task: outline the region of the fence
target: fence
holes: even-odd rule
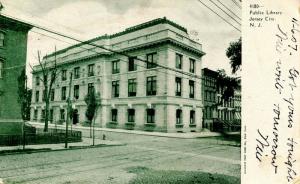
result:
[[[20,134],[11,135],[5,134],[0,134],[0,146],[11,146],[35,144],[51,144],[64,143],[66,139],[65,138],[66,135],[65,130],[55,129],[49,129],[48,132],[43,132],[43,130],[38,128],[33,132],[32,131],[28,132],[24,131],[24,133],[20,135]],[[73,131],[68,131],[68,142],[81,142],[82,140],[82,135],[81,131],[75,131],[71,130]]]

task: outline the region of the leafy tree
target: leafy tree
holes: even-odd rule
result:
[[[231,77],[227,75],[226,76],[225,70],[220,70],[216,71],[218,72],[216,83],[217,83],[217,89],[219,89],[222,96],[222,99],[224,99],[224,101],[227,101],[231,98],[229,97],[234,97],[234,91],[240,88],[240,78],[238,77]]]
[[[85,114],[86,117],[90,126],[90,137],[92,137],[92,127],[93,119],[94,119],[96,115],[97,109],[99,105],[97,101],[96,94],[95,95],[95,90],[90,90],[92,91],[88,93],[84,100],[85,100],[86,105],[87,103],[87,108]]]
[[[31,89],[27,89],[27,78],[26,73],[24,68],[18,78],[18,102],[20,103],[21,107],[21,111],[22,119],[25,120],[30,120],[30,109],[31,101],[32,91]]]
[[[242,42],[241,37],[239,40],[235,42],[231,42],[229,47],[228,47],[226,51],[226,55],[230,60],[231,67],[232,69],[232,73],[234,74],[239,70],[241,70],[241,64],[242,64],[241,60],[241,56]]]

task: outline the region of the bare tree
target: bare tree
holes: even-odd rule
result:
[[[59,72],[57,68],[56,49],[56,46],[55,48],[54,61],[50,62],[51,61],[42,61],[40,51],[37,52],[38,56],[37,61],[38,59],[39,64],[39,68],[35,69],[32,67],[31,66],[32,72],[33,73],[40,73],[43,74],[36,79],[40,80],[42,82],[44,87],[43,98],[45,102],[45,107],[44,132],[47,132],[48,130],[48,125],[50,110],[50,105],[51,91],[54,84],[59,74]]]

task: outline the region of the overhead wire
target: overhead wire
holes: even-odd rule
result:
[[[41,26],[21,20],[15,17],[4,14],[6,16],[14,19],[37,28],[39,29],[53,34],[73,40],[82,44],[90,45],[96,47],[100,48],[107,51],[120,55],[128,57],[128,58],[133,56],[126,54],[122,52],[117,51],[107,48],[104,47],[94,43],[87,41],[82,41],[76,38],[74,38],[71,36],[66,35],[62,33],[60,33],[56,31],[46,28],[42,26]],[[181,73],[188,76],[194,76],[197,78],[201,79],[202,78],[193,74],[182,71],[172,68],[160,64],[156,64],[156,66],[170,70],[180,73]],[[138,58],[136,59],[142,62],[147,63],[148,61]]]
[[[219,0],[216,0],[225,8],[237,18],[240,20],[242,19],[231,10],[229,9],[231,8],[229,8],[223,3]]]
[[[209,10],[215,14],[228,24],[238,31],[241,32],[241,30],[237,27],[235,26],[227,20],[222,16],[219,14],[206,4],[201,1],[202,0],[196,0],[199,2],[204,6],[209,9]]]
[[[34,31],[31,31],[37,34],[38,34],[54,39],[58,41],[64,42],[68,44],[72,45],[72,43],[56,38],[52,37],[53,36],[45,35],[45,34]],[[82,46],[78,46],[82,49],[88,51],[93,52],[97,54],[101,54],[101,53],[94,50],[91,50],[91,48],[86,48]],[[143,65],[137,64],[136,65],[146,69],[146,70],[133,71],[136,72],[144,72],[150,70],[150,69]],[[165,74],[176,76],[178,77],[178,73],[177,75],[173,73],[168,73],[163,71],[157,70],[154,71],[159,72]],[[202,77],[197,77],[193,76],[187,77],[179,76],[182,78],[188,79],[191,80],[191,78],[202,79]],[[116,60],[119,60],[123,62],[128,63],[128,60],[124,60],[124,59],[119,58]],[[118,75],[127,75],[131,73],[129,72],[125,73],[118,73]],[[145,56],[144,55],[144,54],[139,54],[141,55],[135,55],[131,57]],[[104,76],[110,76],[110,75],[114,76],[116,74],[108,74],[106,75],[101,75]],[[158,67],[155,69],[163,69]],[[176,70],[175,72],[177,72]],[[86,72],[85,74],[87,74]]]
[[[232,0],[232,1],[235,5],[241,9],[241,7],[239,3],[235,0]]]

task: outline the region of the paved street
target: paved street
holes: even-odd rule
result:
[[[238,147],[219,144],[211,138],[191,139],[184,139],[160,137],[112,132],[105,132],[106,138],[110,140],[126,143],[126,145],[121,146],[103,147],[84,149],[47,152],[0,156],[0,177],[7,183],[105,183],[127,183],[136,176],[134,173],[128,172],[130,168],[138,166],[150,168],[156,170],[201,171],[206,172],[223,174],[238,177],[240,177],[240,148]],[[97,132],[97,137],[102,137],[103,132]]]

